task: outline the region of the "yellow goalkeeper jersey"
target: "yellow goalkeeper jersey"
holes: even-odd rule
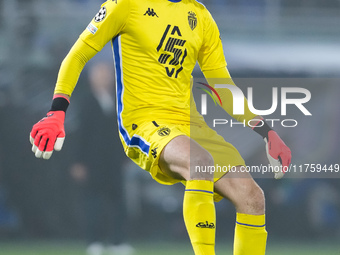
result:
[[[79,38],[99,52],[110,40],[113,46],[116,74],[117,109],[119,129],[122,136],[127,136],[126,132],[130,131],[133,124],[143,120],[164,120],[174,123],[190,123],[190,117],[197,110],[192,98],[191,74],[196,63],[198,61],[202,71],[218,69],[226,66],[220,35],[216,24],[211,15],[202,4],[194,0],[109,0],[103,4],[100,10]],[[200,118],[198,112],[196,117]]]

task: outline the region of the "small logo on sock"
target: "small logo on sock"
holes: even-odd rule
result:
[[[210,223],[207,221],[205,222],[200,222],[196,224],[196,227],[201,228],[208,228],[213,229],[215,228],[215,224],[214,223]]]

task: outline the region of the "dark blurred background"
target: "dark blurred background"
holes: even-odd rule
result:
[[[109,73],[102,70],[113,65],[112,54],[109,45],[88,63],[81,76],[66,117],[66,139],[63,150],[54,154],[49,161],[37,160],[31,152],[31,146],[28,139],[31,126],[45,115],[49,108],[60,63],[74,42],[96,13],[103,1],[97,0],[0,0],[0,240],[35,239],[47,239],[90,240],[92,218],[88,214],[90,208],[97,208],[92,215],[104,219],[104,226],[118,226],[114,218],[124,219],[119,227],[109,227],[124,229],[124,241],[129,242],[136,240],[180,240],[187,238],[182,218],[182,204],[183,188],[180,184],[173,187],[162,186],[153,181],[149,175],[136,167],[123,154],[117,131],[111,133],[105,129],[109,120],[95,120],[96,114],[94,108],[84,105],[84,99],[92,95],[102,99],[99,107],[106,116],[111,116],[112,130],[116,129],[113,97],[106,98],[90,88],[94,82],[109,87],[105,82],[114,80]],[[219,26],[230,73],[243,84],[251,84],[252,80],[272,78],[276,82],[281,81],[283,86],[295,78],[291,86],[311,88],[312,99],[308,106],[314,116],[301,118],[301,125],[293,130],[278,129],[293,152],[293,159],[298,164],[308,163],[339,164],[339,105],[337,97],[340,93],[339,75],[340,69],[340,0],[209,0],[202,1],[212,13]],[[335,241],[340,239],[340,187],[338,175],[333,178],[296,178],[291,175],[284,180],[258,179],[267,196],[268,230],[273,238],[298,240]],[[231,135],[230,130],[222,129],[221,133],[239,149],[247,162],[266,162],[263,142],[249,131],[237,130]],[[219,221],[218,238],[232,240],[234,219],[234,209],[226,200],[217,204],[217,213]],[[113,163],[107,162],[103,159],[89,160],[89,155],[102,149],[112,155]],[[238,136],[249,136],[251,142],[246,144],[239,141]],[[97,145],[93,138],[110,133]],[[202,77],[197,67],[193,76]],[[122,241],[113,232],[111,236],[118,242]],[[125,212],[115,210],[116,206],[124,208]],[[114,88],[106,88],[112,96]],[[111,231],[100,229],[95,231],[102,233]],[[110,213],[98,216],[98,211]],[[99,206],[95,201],[104,201]]]

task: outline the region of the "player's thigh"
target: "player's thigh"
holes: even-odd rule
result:
[[[209,127],[205,124],[198,126],[192,126],[190,132],[191,138],[193,139],[205,149],[212,155],[214,162],[214,177],[215,181],[216,181],[226,174],[229,170],[237,166],[242,165],[246,165],[242,157],[238,151],[233,145],[229,143],[220,135],[214,130]]]
[[[181,135],[183,136],[178,136],[171,140],[164,148],[161,153],[159,161],[159,165],[162,171],[166,174],[173,178],[181,180],[201,179],[212,180],[213,176],[211,172],[196,171],[196,166],[200,166],[200,167],[213,165],[213,159],[209,152],[206,150],[196,142],[187,136]]]
[[[264,195],[262,190],[252,177],[250,173],[241,171],[242,167],[237,167],[235,171],[229,172],[226,174],[215,183],[215,192],[231,201],[235,206],[238,212],[242,213],[253,214],[264,214]]]

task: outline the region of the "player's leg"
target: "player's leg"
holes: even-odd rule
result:
[[[261,255],[265,254],[267,235],[265,227],[265,198],[262,190],[253,179],[249,173],[242,173],[239,171],[228,173],[215,183],[215,192],[216,192],[229,200],[234,204],[237,213],[236,220],[234,242],[234,255]]]
[[[165,147],[160,155],[159,164],[162,171],[167,175],[175,179],[186,180],[186,187],[183,204],[183,214],[185,223],[194,251],[196,255],[214,255],[215,237],[215,227],[216,223],[215,208],[213,200],[213,175],[209,172],[196,171],[191,167],[196,166],[213,166],[213,158],[205,149],[187,136],[178,136],[169,142]]]

